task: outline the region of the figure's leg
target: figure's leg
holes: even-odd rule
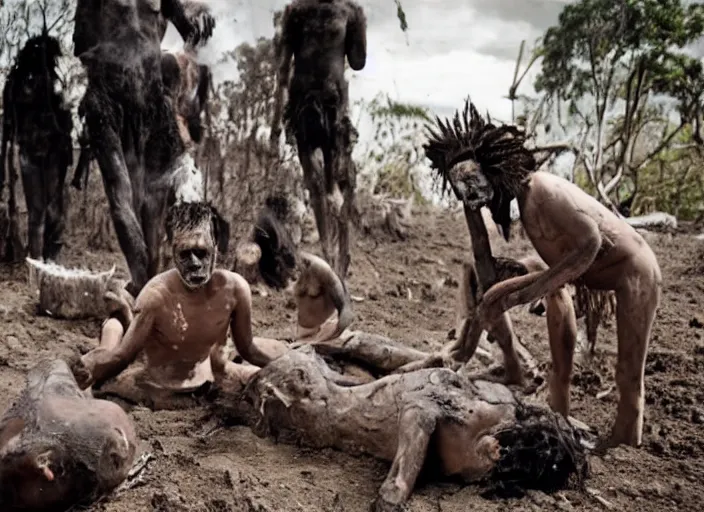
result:
[[[155,276],[159,270],[162,228],[162,221],[164,217],[166,202],[166,194],[159,192],[148,192],[142,207],[142,224],[147,248],[148,262],[148,268],[147,272],[148,278]]]
[[[45,260],[56,260],[63,245],[62,238],[65,226],[64,188],[66,175],[66,169],[62,169],[55,163],[48,162],[45,171],[45,183],[47,191],[52,191],[47,194],[46,214],[43,239],[43,256]]]
[[[591,357],[595,352],[595,346],[597,337],[598,329],[600,322],[600,315],[598,311],[588,310],[585,316],[585,322],[588,346],[589,348],[588,352]]]
[[[306,187],[309,191],[311,204],[313,209],[322,249],[324,259],[329,262],[331,253],[328,226],[328,211],[326,199],[322,182],[323,178],[323,170],[318,160],[315,155],[315,150],[298,143],[298,153],[304,176],[304,180]]]
[[[570,382],[573,366],[573,359],[577,336],[576,317],[571,296],[564,287],[546,297],[546,313],[552,364],[551,373],[549,379],[549,404],[552,410],[567,417],[570,411]]]
[[[22,183],[28,212],[28,248],[30,257],[34,259],[38,259],[42,257],[42,229],[44,222],[46,203],[49,195],[44,187],[43,172],[42,166],[38,165],[25,154],[20,151],[20,163]]]
[[[631,279],[626,286],[617,292],[616,316],[617,320],[618,352],[616,370],[616,382],[619,393],[619,399],[616,418],[611,433],[610,445],[626,444],[639,447],[642,440],[644,405],[644,369],[653,321],[660,301],[661,286],[658,278],[647,279],[643,276],[638,276]]]
[[[110,99],[89,90],[85,97],[86,114],[91,140],[100,169],[118,241],[127,263],[131,274],[130,292],[135,296],[148,281],[147,273],[148,261],[146,245],[141,227],[134,209],[132,185],[119,134],[121,130],[118,123],[122,116]],[[112,109],[107,113],[105,109]]]
[[[398,444],[396,454],[390,470],[379,491],[379,495],[374,504],[373,509],[376,512],[399,510],[400,506],[409,498],[426,458],[430,438],[436,427],[437,420],[432,413],[419,407],[409,407],[401,412],[398,425]]]
[[[489,335],[497,342],[503,354],[505,373],[505,384],[523,385],[524,381],[521,366],[513,343],[514,335],[512,324],[508,312],[504,312],[500,317],[492,326],[489,331]]]

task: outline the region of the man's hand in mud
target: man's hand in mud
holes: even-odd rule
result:
[[[78,354],[73,354],[67,362],[70,369],[80,389],[84,390],[92,384],[93,377],[91,372],[84,363],[82,359]]]

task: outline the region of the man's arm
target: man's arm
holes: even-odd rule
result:
[[[304,252],[300,253],[301,258],[308,261],[310,266],[306,271],[311,272],[316,280],[320,283],[323,291],[336,308],[338,314],[337,325],[334,332],[320,341],[327,341],[339,337],[346,328],[350,325],[354,318],[350,297],[343,282],[326,261],[318,257]]]
[[[211,14],[210,9],[207,5],[201,2],[195,2],[187,0],[162,0],[162,15],[175,26],[185,43],[197,46],[200,42],[204,42],[208,40],[212,34],[215,24],[215,20]]]
[[[262,367],[269,363],[271,359],[256,346],[253,341],[251,322],[251,291],[249,285],[242,276],[235,274],[234,280],[236,280],[233,293],[236,304],[231,317],[230,324],[233,341],[238,353],[243,359],[252,364],[257,366]],[[220,364],[216,359],[212,372],[224,371],[224,363],[222,369],[216,367]]]
[[[86,382],[78,382],[82,389],[97,383],[101,383],[119,374],[130,365],[144,348],[154,325],[154,320],[158,303],[150,290],[144,290],[137,298],[135,315],[124,336],[117,346],[111,349],[99,347],[85,354],[81,359],[90,376]]]
[[[288,88],[293,52],[291,41],[291,30],[289,21],[292,7],[289,4],[285,9],[281,20],[282,32],[276,50],[276,54],[278,59],[277,74],[277,88],[274,101],[274,111],[271,128],[270,143],[272,151],[278,148],[278,143],[281,130],[281,124],[286,93]]]
[[[367,54],[367,23],[365,14],[362,7],[351,1],[351,14],[348,19],[346,32],[345,51],[350,67],[357,72],[365,67]]]

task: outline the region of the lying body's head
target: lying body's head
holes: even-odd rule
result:
[[[134,459],[137,441],[133,426],[125,412],[114,403],[86,398],[81,392],[67,364],[60,360],[41,362],[30,371],[25,389],[0,421],[0,510],[10,510],[14,507],[47,510],[64,510],[70,506],[88,501],[116,487],[125,479]]]
[[[166,221],[167,236],[172,248],[174,263],[186,287],[193,289],[203,286],[208,283],[215,268],[218,250],[222,253],[226,252],[229,239],[229,226],[212,205],[202,202],[184,202],[173,205],[169,210]]]

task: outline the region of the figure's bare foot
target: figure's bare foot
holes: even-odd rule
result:
[[[549,382],[548,386],[549,390],[548,404],[553,411],[566,417],[569,416],[570,410],[569,379],[566,383],[562,383],[553,376]]]

